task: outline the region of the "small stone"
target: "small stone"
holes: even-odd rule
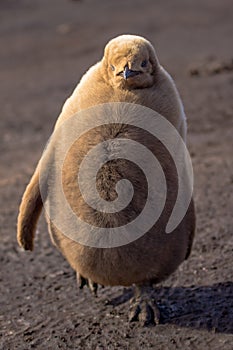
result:
[[[65,35],[69,33],[70,33],[71,29],[71,26],[69,24],[63,23],[65,24],[61,24],[57,26],[56,31],[60,34]]]

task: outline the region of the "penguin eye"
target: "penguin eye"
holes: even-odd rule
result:
[[[111,64],[110,66],[112,71],[116,70],[115,69],[115,67]]]
[[[141,67],[146,67],[148,63],[148,60],[143,60],[141,64]]]

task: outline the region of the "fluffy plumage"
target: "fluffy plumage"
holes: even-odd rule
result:
[[[150,297],[150,287],[152,283],[158,282],[169,276],[190,253],[195,229],[195,218],[193,200],[182,222],[171,235],[164,234],[164,228],[175,202],[177,182],[176,171],[173,162],[166,153],[164,147],[157,142],[144,131],[119,126],[114,128],[96,129],[84,137],[75,144],[71,153],[65,162],[64,183],[66,194],[74,211],[85,218],[91,218],[96,222],[108,225],[113,219],[108,216],[104,218],[95,215],[91,208],[86,206],[74,185],[79,165],[90,144],[96,144],[108,138],[117,138],[119,134],[133,138],[155,152],[166,174],[169,198],[166,203],[166,207],[157,223],[141,238],[129,244],[116,248],[100,249],[83,246],[65,236],[48,220],[49,230],[53,241],[79,275],[82,287],[88,279],[92,290],[96,291],[96,284],[111,285],[130,285],[135,284],[140,287],[140,291],[131,310],[131,319],[141,318],[145,322],[153,322],[158,312],[156,305],[152,305]],[[79,111],[106,102],[129,102],[146,106],[158,112],[173,124],[185,141],[186,137],[186,120],[182,104],[174,83],[170,76],[160,65],[153,47],[150,42],[140,36],[124,35],[111,40],[105,47],[103,59],[87,71],[71,96],[65,103],[57,122],[55,128]],[[146,189],[141,172],[123,160],[115,164],[114,162],[105,167],[97,180],[100,193],[105,199],[115,198],[114,185],[120,178],[120,174],[134,182],[140,191],[139,196],[132,203],[130,207],[115,219],[118,225],[130,219],[143,208],[146,194]],[[32,250],[35,227],[42,207],[42,203],[39,188],[39,179],[37,168],[23,196],[18,219],[18,243],[26,249]],[[77,195],[73,199],[74,189]]]

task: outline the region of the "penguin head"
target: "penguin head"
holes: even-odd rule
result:
[[[150,42],[142,37],[133,35],[122,35],[113,39],[106,45],[102,62],[104,69],[104,74],[108,82],[115,87],[130,89],[146,88],[153,85],[155,76],[159,65],[154,49]]]

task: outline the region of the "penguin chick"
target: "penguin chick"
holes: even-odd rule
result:
[[[82,137],[81,141],[73,145],[71,154],[64,163],[64,183],[69,185],[65,189],[67,196],[70,200],[73,211],[85,218],[91,219],[97,226],[105,223],[106,227],[110,227],[112,216],[97,216],[92,208],[86,206],[76,188],[76,175],[83,156],[88,149],[90,144],[97,144],[109,138],[116,139],[119,134],[123,137],[133,137],[138,142],[143,144],[156,154],[166,175],[167,189],[167,198],[165,207],[158,221],[148,232],[138,239],[128,244],[113,248],[98,248],[85,246],[67,237],[47,218],[49,231],[53,242],[66,258],[78,275],[81,289],[87,283],[96,294],[97,284],[110,285],[136,286],[136,292],[130,308],[130,321],[139,320],[146,324],[159,323],[159,311],[154,300],[152,285],[165,279],[190,255],[195,229],[195,216],[193,200],[191,200],[189,207],[182,221],[171,234],[165,234],[165,227],[176,199],[177,177],[176,170],[172,160],[167,154],[165,148],[145,131],[122,126],[118,127],[109,126],[103,129],[99,128]],[[169,121],[177,130],[185,142],[186,138],[186,119],[180,98],[172,78],[160,65],[154,49],[150,42],[142,37],[131,35],[123,35],[113,39],[106,45],[102,60],[88,70],[72,94],[65,103],[55,126],[55,131],[65,121],[78,112],[97,105],[110,102],[125,102],[142,105],[159,113]],[[99,193],[103,199],[115,198],[114,184],[123,177],[131,180],[139,190],[138,196],[130,205],[128,210],[123,211],[114,221],[117,227],[128,221],[132,220],[136,214],[142,211],[146,198],[146,189],[141,172],[128,163],[121,159],[118,164],[112,163],[105,166],[97,179]],[[19,211],[17,236],[19,245],[28,250],[32,250],[35,228],[43,204],[41,197],[39,183],[39,169],[38,166],[23,196]]]

